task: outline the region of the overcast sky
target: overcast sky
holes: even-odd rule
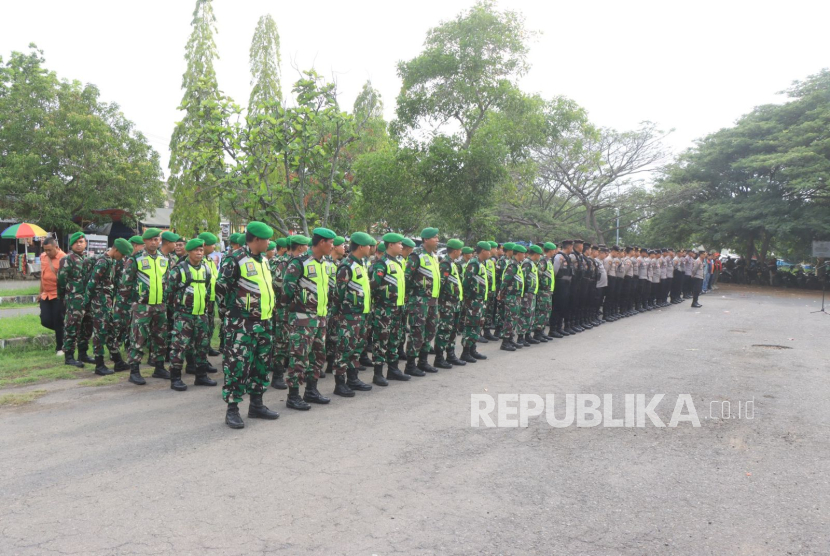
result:
[[[595,124],[626,130],[647,119],[666,129],[675,128],[668,145],[677,153],[692,145],[693,140],[730,124],[757,105],[782,100],[776,92],[830,65],[826,41],[830,2],[700,1],[598,1],[504,0],[498,5],[524,13],[528,28],[542,32],[531,46],[531,71],[523,81],[523,89],[549,97],[564,95],[584,106]],[[116,101],[161,154],[166,174],[169,138],[178,117],[185,49],[195,0],[144,0],[140,2],[77,0],[4,0],[0,20],[0,53],[5,59],[12,50],[25,51],[31,41],[45,51],[47,66],[61,77],[97,84],[104,101]],[[220,59],[216,65],[220,88],[244,106],[250,91],[248,51],[258,17],[270,12],[280,30],[284,92],[297,78],[297,70],[313,67],[326,76],[337,75],[342,106],[350,108],[363,83],[369,78],[384,97],[386,117],[391,120],[400,83],[394,67],[399,60],[412,58],[420,52],[427,30],[472,5],[472,0],[278,2],[273,0],[213,0],[219,33],[216,37]]]

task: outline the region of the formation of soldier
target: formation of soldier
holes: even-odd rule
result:
[[[66,307],[64,352],[67,366],[94,362],[96,375],[112,374],[104,360],[106,346],[117,371],[130,371],[129,382],[147,384],[139,368],[147,349],[153,377],[170,381],[171,390],[186,391],[181,372],[195,375],[194,386],[216,386],[208,356],[220,355],[209,346],[218,313],[224,382],[222,396],[227,405],[225,423],[232,428],[245,427],[237,405],[249,395],[248,418],[278,419],[279,414],[262,403],[267,387],[288,391],[286,407],[303,411],[331,401],[318,390],[319,380],[333,373],[335,396],[354,397],[355,393],[487,359],[478,349],[478,344],[501,340],[500,350],[513,351],[573,335],[622,318],[683,302],[690,297],[698,304],[705,252],[596,245],[579,240],[529,245],[483,241],[467,247],[458,239],[447,240],[445,254],[438,258],[439,230],[428,226],[421,233],[421,245],[397,233],[385,233],[380,243],[364,232],[352,233],[348,240],[327,228],[315,228],[311,237],[296,235],[273,240],[274,230],[262,222],[250,222],[244,234],[231,234],[229,251],[218,268],[210,256],[220,240],[208,231],[188,241],[174,233],[151,228],[129,240],[119,239],[99,257],[85,257],[86,238],[79,231],[70,238],[71,253],[60,262],[59,293]],[[372,385],[361,381],[358,372],[373,367]],[[120,346],[128,346],[127,362],[120,355]],[[86,353],[92,338],[94,360]],[[461,353],[455,351],[460,337]]]

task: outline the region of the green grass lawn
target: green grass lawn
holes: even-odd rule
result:
[[[6,309],[23,308],[31,308],[38,307],[39,303],[4,303],[0,304],[0,318],[2,318],[2,311]]]
[[[40,286],[37,282],[33,285],[25,288],[11,289],[0,289],[0,297],[10,297],[32,295],[38,295]]]
[[[0,339],[16,338],[21,337],[32,337],[44,334],[54,334],[54,332],[43,327],[40,322],[40,316],[36,314],[30,315],[21,315],[10,317],[3,317],[1,310],[0,313]]]
[[[36,390],[22,393],[13,393],[2,395],[0,395],[0,406],[18,406],[27,404],[45,395],[48,392],[45,390]]]
[[[26,349],[22,350],[12,349],[0,350],[0,388],[46,381],[65,379],[72,379],[92,374],[93,369],[91,365],[86,365],[84,369],[64,365],[63,357],[57,357],[52,349]]]

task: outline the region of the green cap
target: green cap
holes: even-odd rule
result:
[[[137,245],[143,245],[143,238],[138,235],[134,235],[136,236],[132,236],[129,240],[130,243]]]
[[[372,246],[377,244],[376,240],[368,234],[363,232],[355,232],[350,237],[350,241],[355,244],[361,246]]]
[[[338,246],[344,244],[345,242],[345,238],[341,236],[336,236],[334,239],[333,244],[334,246]]]
[[[519,244],[514,244],[514,246],[513,250],[518,253],[527,253],[527,248]]]
[[[193,238],[187,242],[185,246],[185,250],[189,252],[190,251],[204,246],[205,242],[199,238]]]
[[[267,250],[275,250],[277,246],[276,242],[274,241],[269,241],[268,248]]]
[[[407,247],[413,248],[417,247],[415,243],[412,239],[404,237],[402,241],[402,244]]]
[[[438,235],[440,231],[436,228],[428,227],[423,229],[421,233],[421,238],[424,240],[430,239]]]
[[[133,252],[133,248],[132,244],[128,241],[122,238],[117,238],[114,242],[114,246],[122,255],[126,256],[130,256]]]
[[[386,247],[385,243],[379,243],[377,247],[377,251],[383,253],[385,253],[386,249]]]
[[[298,235],[293,235],[288,238],[291,245],[307,245],[311,244],[312,239],[303,235],[297,234]]]
[[[544,245],[544,250],[547,251],[555,250],[557,247],[554,243],[550,242],[545,242]]]
[[[142,237],[143,240],[152,239],[157,237],[161,235],[161,230],[157,228],[148,228],[143,232]]]
[[[242,245],[245,241],[239,237],[243,234],[238,233],[234,233],[229,236],[229,243],[237,245]]]
[[[471,247],[463,247],[462,250],[462,254],[470,254],[474,253],[474,249]]]
[[[204,232],[197,235],[198,238],[204,241],[204,246],[211,246],[217,244],[219,240],[217,236],[212,233],[208,232]]]
[[[180,240],[181,236],[173,232],[168,231],[164,231],[161,235],[162,240],[170,242],[176,242]]]
[[[317,235],[325,239],[336,239],[337,236],[335,232],[327,228],[319,227],[312,230],[312,235]]]
[[[388,243],[394,243],[403,242],[404,238],[401,234],[393,233],[391,232],[386,234],[382,238],[383,242]]]
[[[276,244],[278,248],[284,248],[288,247],[289,243],[289,239],[285,237],[281,237],[276,240]]]
[[[494,249],[498,247],[498,243],[494,241],[491,241],[489,242],[491,249]]]
[[[247,224],[246,231],[250,233],[256,237],[262,239],[270,239],[274,234],[273,229],[269,226],[264,223],[257,221],[252,221]]]
[[[490,243],[487,241],[480,241],[476,244],[478,248],[485,250],[490,250],[491,248]]]
[[[509,251],[514,251],[516,246],[515,245],[515,244],[511,242],[508,242],[503,245],[504,250]]]
[[[464,245],[462,241],[458,239],[450,239],[447,243],[447,249],[450,250],[454,250],[461,249],[465,246]]]
[[[540,254],[544,253],[543,252],[542,248],[538,245],[531,245],[530,247],[530,251],[534,253]]]

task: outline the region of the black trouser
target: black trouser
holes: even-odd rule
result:
[[[571,283],[569,304],[565,318],[566,326],[573,323],[578,317],[581,306],[584,280],[574,278]]]
[[[684,274],[682,271],[674,270],[672,282],[671,287],[671,296],[672,300],[680,299],[682,290],[682,285]]]
[[[668,298],[671,288],[671,278],[666,278],[661,281],[662,290],[661,295],[661,302],[665,304],[668,302]]]
[[[63,302],[59,299],[46,300],[40,299],[40,317],[42,326],[48,329],[55,331],[57,347],[56,350],[61,350],[64,342],[64,315]]]
[[[640,288],[640,302],[643,307],[647,306],[649,302],[649,297],[651,282],[646,278],[639,279]]]
[[[619,314],[624,310],[622,306],[622,297],[625,280],[624,277],[617,277],[616,280],[615,287],[614,310],[615,314]]]
[[[698,304],[698,298],[702,289],[703,279],[699,278],[691,278],[691,285],[693,297],[693,304]]]
[[[690,275],[684,273],[683,286],[683,293],[685,298],[691,297],[692,293],[692,280]]]
[[[615,311],[614,309],[616,301],[617,291],[617,278],[608,276],[608,284],[605,289],[603,303],[603,317],[611,316]]]
[[[571,292],[571,280],[559,279],[556,283],[553,296],[553,309],[551,319],[552,326],[557,330],[563,328],[564,321],[569,315]]]
[[[603,316],[609,314],[605,307],[605,300],[607,293],[609,289],[607,285],[604,287],[596,287],[596,292],[594,314],[596,318],[599,318],[599,313],[600,307],[603,307]]]
[[[633,276],[624,276],[622,281],[623,283],[621,287],[620,306],[622,312],[627,312],[631,310],[631,296],[633,284]]]

